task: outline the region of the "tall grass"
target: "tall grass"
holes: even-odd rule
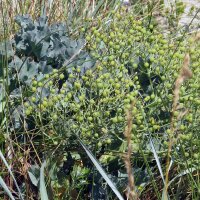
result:
[[[86,20],[90,19],[94,19],[97,17],[101,17],[105,16],[109,9],[115,8],[115,7],[119,2],[119,0],[105,0],[107,1],[102,0],[98,1],[99,0],[61,0],[63,1],[57,0],[26,0],[22,1],[12,0],[2,0],[1,2],[0,25],[1,25],[0,32],[0,40],[3,40],[4,30],[5,26],[3,26],[3,19],[6,20],[7,27],[7,37],[12,37],[15,32],[16,32],[17,28],[14,20],[16,15],[22,15],[27,14],[31,16],[33,20],[37,19],[40,16],[44,14],[48,16],[48,20],[50,24],[54,22],[66,22],[70,27],[71,31],[74,31],[80,27],[84,26]]]

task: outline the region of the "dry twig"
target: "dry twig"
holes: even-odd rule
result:
[[[135,190],[135,183],[132,169],[131,162],[131,157],[132,149],[131,140],[132,122],[132,109],[134,105],[134,103],[132,103],[130,110],[127,111],[127,126],[125,131],[124,134],[127,139],[127,148],[128,146],[127,154],[125,156],[124,160],[128,176],[128,183],[126,195],[127,195],[127,199],[134,200],[138,199],[137,194]]]
[[[185,56],[182,68],[181,69],[178,77],[175,82],[174,93],[173,103],[172,108],[171,127],[171,133],[169,136],[169,141],[167,157],[166,172],[165,179],[164,198],[165,200],[169,199],[167,197],[168,184],[169,180],[170,162],[170,157],[174,141],[175,133],[175,128],[177,127],[174,127],[175,121],[176,120],[174,116],[175,111],[178,109],[178,104],[180,96],[179,94],[180,92],[181,85],[188,79],[192,77],[192,73],[189,67],[190,59],[190,57],[188,53]]]

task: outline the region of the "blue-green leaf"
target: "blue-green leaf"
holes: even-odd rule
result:
[[[46,165],[46,162],[44,162],[41,167],[40,172],[40,192],[41,200],[48,200],[47,190],[46,189],[45,182],[44,173],[44,169]]]

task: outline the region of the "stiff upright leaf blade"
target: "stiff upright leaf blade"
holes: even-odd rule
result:
[[[82,141],[78,136],[78,138],[79,142],[85,151],[92,162],[97,169],[98,171],[110,187],[116,195],[117,196],[119,200],[124,200],[124,199],[120,193],[117,189],[114,184],[110,179],[106,173],[97,160],[91,152]]]
[[[41,167],[40,170],[40,192],[41,200],[48,200],[47,190],[46,189],[45,182],[44,173],[44,169],[46,165],[46,162],[44,162]]]
[[[4,190],[10,198],[11,200],[15,200],[15,199],[10,191],[4,181],[0,175],[0,184]]]
[[[159,158],[157,154],[156,150],[153,143],[152,139],[150,137],[150,145],[155,159],[160,173],[161,177],[163,181],[163,183],[165,183],[164,176],[162,170],[161,164],[160,163]]]
[[[11,176],[12,177],[16,187],[19,193],[19,196],[21,200],[23,200],[23,197],[20,189],[14,176],[9,165],[6,160],[2,152],[1,151],[0,149],[0,157],[7,168]]]

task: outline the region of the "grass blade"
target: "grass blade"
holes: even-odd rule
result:
[[[0,157],[4,163],[8,170],[11,176],[12,177],[16,187],[19,193],[19,196],[21,200],[23,200],[23,197],[19,187],[15,178],[10,168],[10,167],[7,162],[4,156],[1,151],[0,149]]]
[[[0,184],[3,188],[4,190],[10,198],[11,200],[15,200],[15,199],[10,191],[4,181],[0,175]]]
[[[162,170],[160,162],[156,151],[152,140],[150,137],[150,145],[154,155],[154,157],[156,161],[160,174],[162,178],[164,185],[165,183],[164,176]]]
[[[93,13],[92,14],[93,17],[96,15],[100,7],[103,5],[104,1],[104,0],[100,1],[99,1]]]
[[[117,189],[114,184],[110,179],[104,170],[94,156],[91,152],[85,145],[79,137],[77,135],[79,142],[85,151],[92,162],[97,169],[98,171],[110,187],[116,195],[117,196],[119,200],[124,200],[124,199],[120,193]]]
[[[198,169],[196,168],[191,168],[187,169],[182,172],[172,179],[168,184],[168,187],[172,182],[176,181],[174,180],[189,173],[191,173],[195,171],[196,170]]]
[[[40,190],[41,200],[48,200],[47,190],[46,189],[44,175],[44,169],[46,165],[46,162],[44,162],[41,167],[40,170]]]
[[[160,174],[163,181],[164,185],[162,196],[162,200],[169,200],[168,196],[169,196],[165,191],[164,193],[165,189],[165,182],[164,177],[161,166],[158,156],[153,143],[152,139],[150,137],[150,145],[154,155],[154,157],[156,161]]]

